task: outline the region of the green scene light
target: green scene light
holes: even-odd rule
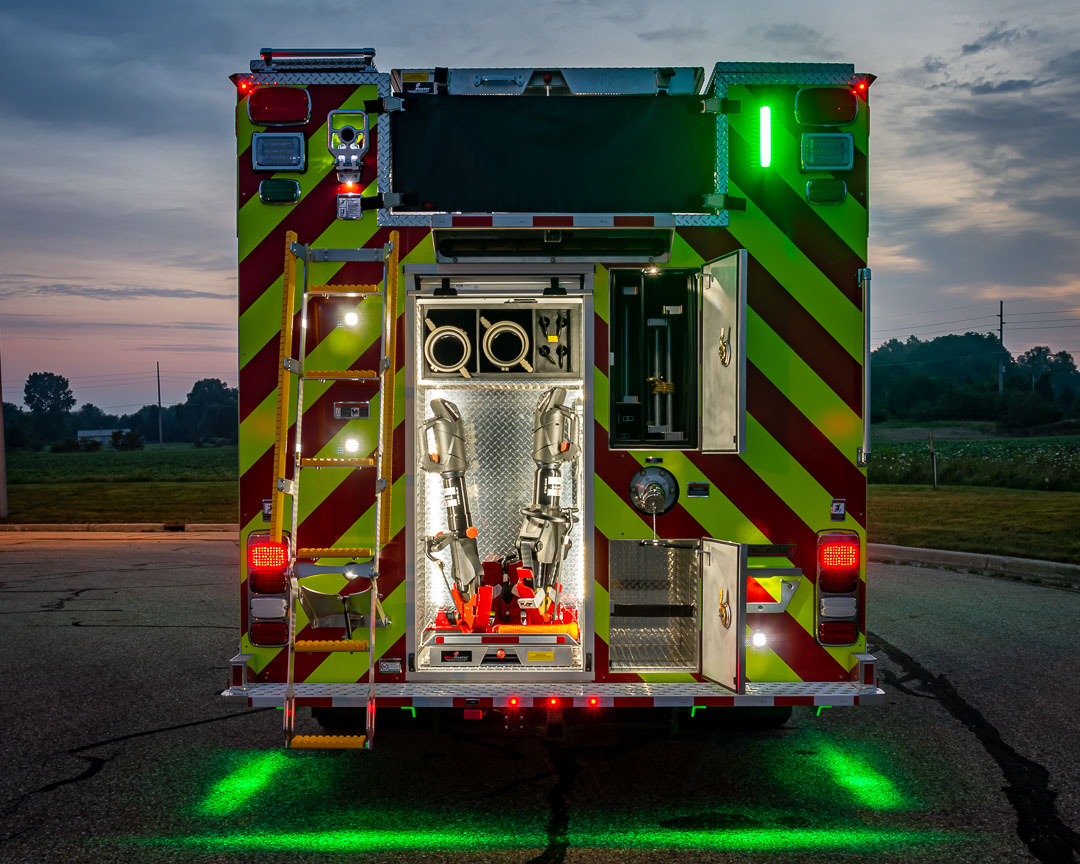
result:
[[[875,770],[859,757],[844,752],[823,742],[818,749],[819,755],[835,783],[849,792],[861,806],[879,810],[893,810],[909,807],[910,803],[893,782]]]
[[[761,106],[759,114],[760,120],[760,165],[764,168],[770,167],[771,163],[771,110],[769,106]]]
[[[822,851],[837,850],[880,851],[953,842],[961,838],[951,832],[913,831],[867,828],[799,828],[795,829],[757,828],[726,830],[684,830],[655,828],[620,831],[567,832],[566,839],[571,848],[703,849],[748,852],[758,851],[769,852],[808,850]],[[305,832],[252,832],[150,839],[135,842],[209,852],[353,853],[377,851],[430,850],[455,851],[510,849],[543,849],[548,843],[547,835],[536,831],[501,831],[488,828],[474,831],[451,830],[348,830]]]
[[[288,760],[284,751],[269,751],[245,760],[244,764],[214,785],[206,797],[196,809],[201,815],[222,816],[230,814],[244,806],[252,797],[268,785],[276,773],[282,769]]]

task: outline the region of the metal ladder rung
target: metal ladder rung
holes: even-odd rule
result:
[[[342,284],[340,285],[320,285],[309,287],[306,292],[310,295],[321,295],[337,297],[351,297],[381,293],[381,286],[374,284]]]
[[[296,558],[372,558],[372,549],[365,547],[301,547],[296,550]]]
[[[300,458],[300,468],[311,467],[374,467],[376,463],[375,459],[371,457],[360,457],[356,458]]]
[[[367,735],[294,735],[289,743],[290,748],[297,749],[364,749],[367,741]]]
[[[367,652],[369,648],[369,642],[365,640],[297,640],[294,645],[294,651],[299,652],[327,653],[334,652]]]
[[[303,380],[345,380],[368,381],[374,382],[380,380],[377,372],[373,370],[306,370],[303,376]]]

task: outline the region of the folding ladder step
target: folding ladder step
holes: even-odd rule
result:
[[[375,459],[370,457],[359,457],[355,458],[300,458],[300,467],[374,467],[376,463]]]
[[[367,547],[302,547],[297,549],[296,558],[372,558],[372,549]]]
[[[369,647],[369,641],[353,639],[349,640],[298,640],[293,647],[296,652],[322,653],[339,652],[367,652]]]
[[[303,376],[303,380],[345,380],[368,381],[379,381],[379,374],[373,370],[306,370]]]
[[[370,294],[378,294],[382,292],[381,284],[340,284],[338,285],[318,285],[309,287],[306,292],[310,295],[321,295],[339,297],[343,296],[348,297]]]
[[[291,740],[289,747],[296,749],[362,749],[366,746],[367,735],[294,735]]]

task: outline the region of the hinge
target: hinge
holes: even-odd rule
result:
[[[745,198],[738,197],[729,195],[725,193],[712,193],[704,196],[704,203],[707,208],[718,210],[730,210],[745,211],[747,202]]]
[[[296,374],[300,374],[300,364],[298,360],[293,358],[285,358],[283,362],[283,366],[286,371]]]
[[[306,260],[307,256],[308,247],[298,242],[293,242],[290,246],[291,253],[296,257]]]
[[[400,97],[395,97],[394,96],[382,98],[382,113],[389,113],[405,110],[404,99]]]
[[[295,490],[296,486],[295,481],[287,478],[278,478],[277,483],[277,489],[287,495],[295,495]]]
[[[592,672],[592,665],[593,657],[592,652],[586,652],[586,657],[585,672]]]
[[[741,105],[739,101],[714,96],[703,100],[702,103],[702,113],[723,114],[735,114],[740,113]]]

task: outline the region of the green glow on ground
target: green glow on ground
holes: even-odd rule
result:
[[[892,830],[862,828],[794,829],[763,828],[727,830],[682,830],[656,828],[627,831],[568,832],[566,838],[571,848],[700,849],[771,853],[798,850],[877,851],[943,843],[960,838],[945,832]],[[547,836],[537,831],[502,832],[498,831],[411,830],[392,831],[372,830],[261,833],[245,832],[233,834],[164,838],[142,841],[149,844],[212,852],[263,852],[330,853],[417,850],[465,851],[469,850],[543,848],[547,846]]]
[[[818,753],[835,783],[849,792],[861,806],[879,810],[894,810],[909,807],[910,803],[891,780],[876,771],[865,761],[857,756],[845,752],[823,741],[818,748]]]
[[[240,766],[216,784],[196,809],[201,815],[222,816],[231,814],[245,805],[251,798],[268,785],[276,773],[282,769],[288,761],[284,751],[270,751],[256,754],[244,758]]]

